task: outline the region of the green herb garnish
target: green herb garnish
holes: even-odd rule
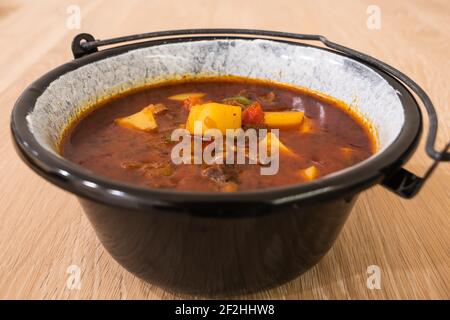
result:
[[[223,99],[223,102],[226,103],[233,103],[233,102],[241,105],[246,106],[250,105],[252,102],[251,100],[244,96],[234,96],[232,97],[231,97]]]

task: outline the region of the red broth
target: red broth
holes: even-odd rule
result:
[[[234,191],[259,189],[283,186],[307,182],[348,167],[370,157],[376,151],[376,140],[369,124],[353,112],[344,104],[325,96],[304,89],[257,80],[236,78],[215,78],[213,79],[188,80],[144,88],[111,98],[84,114],[67,129],[60,146],[62,156],[94,173],[107,178],[145,187],[195,191]],[[173,164],[170,157],[172,149],[176,143],[170,140],[172,130],[185,126],[189,111],[182,105],[186,102],[169,100],[168,97],[185,92],[200,92],[206,95],[200,99],[207,101],[222,102],[228,98],[237,96],[244,97],[250,102],[258,101],[264,111],[279,111],[296,110],[304,112],[304,118],[300,127],[279,132],[279,140],[295,153],[296,157],[288,156],[280,152],[278,173],[274,175],[260,175],[260,164],[217,165],[195,164]],[[116,119],[128,116],[141,110],[150,104],[163,104],[167,109],[163,112],[154,116],[159,127],[155,130],[148,132],[122,127],[115,122]],[[306,176],[303,170],[314,167],[314,176]]]

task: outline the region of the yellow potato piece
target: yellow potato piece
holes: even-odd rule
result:
[[[127,128],[131,128],[139,130],[148,132],[153,130],[157,128],[157,124],[155,119],[153,115],[152,108],[147,107],[136,113],[126,117],[115,119],[115,123],[119,125]]]
[[[160,103],[156,103],[158,104],[150,104],[146,109],[151,111],[153,115],[154,114],[158,114],[159,113],[167,110],[167,108],[164,104]]]
[[[302,169],[297,172],[298,175],[304,179],[304,180],[309,181],[316,179],[318,176],[319,172],[316,166],[313,165],[305,169]]]
[[[314,128],[313,121],[310,119],[306,117],[303,118],[302,124],[300,128],[300,132],[303,133],[310,133],[314,132]]]
[[[182,101],[183,101],[191,97],[196,98],[200,98],[206,95],[204,94],[206,93],[195,92],[192,92],[188,93],[184,93],[178,94],[168,97],[169,100]]]
[[[208,129],[218,129],[224,134],[226,133],[226,129],[236,129],[241,128],[241,115],[242,111],[241,107],[217,103],[205,103],[207,104],[198,105],[191,107],[186,124],[186,129],[192,134],[194,134],[194,126],[196,121],[202,121],[202,134]]]
[[[273,133],[269,132],[267,134],[259,143],[260,149],[262,145],[266,144],[266,149],[268,154],[270,154],[272,146],[273,143],[277,149],[278,147],[279,152],[289,156],[296,157],[298,155],[280,141]]]
[[[296,128],[300,127],[304,117],[304,112],[287,111],[285,112],[265,112],[264,115],[265,124],[270,128],[283,129],[287,129]]]
[[[201,121],[200,116],[201,112],[203,109],[203,105],[199,105],[195,106],[192,106],[189,112],[189,113],[185,128],[189,131],[192,135],[194,131],[194,125],[195,121]]]

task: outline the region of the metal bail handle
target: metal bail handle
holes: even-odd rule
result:
[[[440,159],[434,161],[423,177],[419,177],[405,169],[401,168],[386,177],[381,183],[385,187],[391,191],[404,198],[408,199],[413,197],[419,192],[422,187],[424,183],[431,175],[436,168],[440,161],[447,161],[445,160],[438,160]],[[446,151],[450,148],[450,142],[444,149],[441,155],[444,155]]]
[[[87,49],[83,47],[83,44],[86,43],[91,42],[95,42],[95,38],[90,34],[86,33],[81,33],[76,36],[72,41],[72,43],[71,47],[73,55],[75,59],[80,58],[85,55],[92,54],[90,53],[98,52],[98,48],[96,47],[89,48]]]
[[[430,99],[423,89],[411,79],[400,71],[385,63],[377,59],[365,54],[330,41],[323,36],[319,35],[302,34],[262,30],[248,29],[182,29],[145,33],[132,35],[103,40],[96,40],[92,35],[85,33],[80,34],[75,37],[72,43],[72,51],[75,58],[79,58],[92,53],[97,52],[99,47],[109,45],[140,40],[158,38],[162,39],[167,38],[172,38],[176,36],[187,37],[191,36],[220,35],[245,35],[261,39],[271,39],[275,38],[314,41],[319,41],[327,47],[362,61],[389,74],[402,82],[414,92],[415,92],[422,102],[427,112],[429,119],[429,131],[426,140],[425,150],[429,157],[435,160],[423,177],[419,177],[401,167],[393,173],[386,176],[382,183],[385,187],[404,198],[411,198],[415,196],[440,162],[445,162],[450,161],[450,154],[448,150],[450,146],[450,142],[448,142],[444,150],[440,152],[435,149],[435,144],[437,133],[438,124],[436,111]]]

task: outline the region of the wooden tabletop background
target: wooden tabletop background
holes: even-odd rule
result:
[[[101,246],[75,197],[44,181],[19,160],[12,146],[9,129],[9,118],[14,102],[27,85],[47,71],[71,59],[70,42],[77,33],[90,32],[100,39],[136,33],[179,28],[214,27],[256,28],[325,35],[331,40],[370,54],[398,68],[416,80],[429,94],[437,107],[440,118],[438,146],[442,147],[450,138],[450,94],[449,89],[450,55],[450,1],[394,1],[390,0],[328,1],[272,0],[192,1],[167,0],[163,1],[59,0],[40,1],[0,0],[0,294],[0,298],[68,299],[164,299],[181,298],[142,281],[121,268]],[[337,242],[321,262],[301,277],[282,286],[240,298],[309,299],[360,299],[401,298],[450,299],[450,172],[448,164],[442,164],[414,200],[403,200],[379,186],[372,188],[361,195]],[[407,165],[408,169],[422,175],[431,162],[425,155],[422,142],[417,152]],[[380,289],[369,289],[366,284],[369,265],[379,266],[381,274]],[[71,273],[80,270],[80,286],[70,286]],[[80,8],[80,29],[72,29],[77,26],[73,15]],[[381,25],[375,23],[379,9]]]

